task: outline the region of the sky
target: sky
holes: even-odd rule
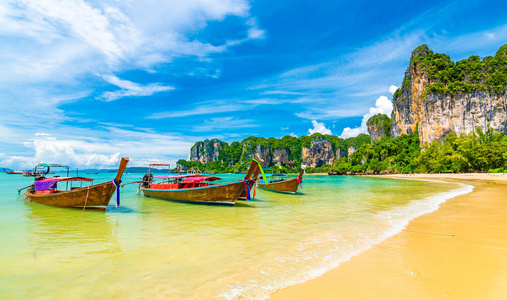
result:
[[[190,148],[197,141],[214,138],[228,142],[239,141],[250,136],[279,138],[288,135],[302,136],[318,132],[347,138],[366,132],[365,122],[375,113],[392,113],[392,94],[400,86],[412,52],[419,45],[426,44],[435,52],[446,53],[455,61],[474,55],[485,56],[492,55],[507,42],[507,11],[504,1],[326,1],[169,0],[126,1],[48,0],[0,1],[0,166],[14,169],[33,168],[38,162],[66,164],[80,168],[116,168],[122,155],[131,158],[130,166],[145,166],[149,163],[174,163],[179,159],[188,159]]]

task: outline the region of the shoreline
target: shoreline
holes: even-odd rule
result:
[[[452,198],[441,204],[439,209],[411,220],[404,230],[317,278],[278,291],[271,295],[271,299],[431,299],[445,298],[466,299],[498,299],[507,297],[507,251],[507,175],[491,173],[466,173],[464,174],[418,174],[368,175],[372,177],[400,179],[425,179],[464,183],[474,186],[474,190],[470,193]]]

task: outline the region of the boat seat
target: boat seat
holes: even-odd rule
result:
[[[54,192],[54,190],[43,190],[39,191],[35,191],[35,194],[53,194]]]

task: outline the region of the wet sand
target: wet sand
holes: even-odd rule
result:
[[[272,295],[271,299],[507,299],[507,175],[487,174],[420,174],[416,175],[393,175],[388,177],[400,178],[441,180],[466,183],[475,187],[473,192],[450,199],[443,203],[437,211],[422,216],[411,221],[405,230],[355,257],[331,271],[319,277],[301,284],[279,291]]]

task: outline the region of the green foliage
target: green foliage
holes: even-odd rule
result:
[[[178,163],[187,169],[193,167],[197,167],[202,171],[213,171],[221,173],[234,173],[238,171],[245,171],[249,168],[250,158],[256,152],[258,145],[262,149],[268,149],[271,156],[275,150],[285,149],[288,154],[289,164],[285,166],[273,166],[276,172],[289,173],[297,173],[302,162],[302,147],[310,148],[313,141],[326,140],[331,144],[335,154],[339,147],[343,151],[347,150],[349,146],[353,146],[358,149],[361,145],[370,143],[370,136],[363,134],[353,138],[344,139],[331,135],[324,135],[317,133],[310,136],[295,137],[288,135],[279,139],[271,137],[269,138],[255,137],[253,136],[246,138],[240,142],[233,142],[230,144],[220,141],[221,149],[218,156],[218,161],[203,164],[199,162],[191,161],[179,160]],[[318,168],[309,168],[306,172],[326,172],[330,170],[332,166],[325,166]],[[203,142],[198,142],[191,148],[202,147],[206,148],[206,140]]]
[[[382,137],[380,141],[375,142],[371,145],[363,145],[349,158],[336,159],[332,170],[341,174],[352,173],[409,173],[413,172],[424,173],[485,172],[507,172],[507,137],[501,132],[497,132],[488,125],[486,132],[479,128],[472,134],[458,136],[454,133],[449,133],[443,142],[435,141],[429,145],[424,145],[422,152],[419,143],[419,138],[417,132],[407,135],[403,135],[394,139],[386,136]]]
[[[385,134],[385,135],[390,136],[390,132],[392,121],[393,120],[386,115],[380,113],[373,116],[368,119],[367,124],[368,125],[373,125],[377,127],[378,128],[382,128],[382,129]]]
[[[272,172],[289,173],[297,173],[301,164],[301,147],[311,148],[312,140],[321,140],[325,139],[331,143],[335,151],[339,148],[344,151],[350,146],[354,146],[358,150],[349,157],[345,157],[335,160],[333,166],[326,165],[318,168],[307,168],[306,173],[319,173],[333,171],[341,174],[352,173],[409,173],[413,172],[430,173],[475,172],[507,172],[507,137],[501,132],[497,132],[488,125],[485,131],[479,128],[469,135],[458,136],[454,133],[449,133],[442,142],[436,141],[421,148],[417,128],[414,133],[393,138],[389,136],[382,136],[380,141],[370,144],[370,136],[362,134],[355,138],[343,139],[336,136],[318,134],[300,137],[286,136],[281,139],[250,137],[241,142],[225,143],[221,144],[222,150],[219,155],[219,161],[212,162],[205,164],[194,161],[178,160],[178,164],[186,168],[197,167],[203,172],[234,173],[247,170],[250,164],[250,160],[240,160],[246,155],[245,151],[254,151],[259,144],[263,147],[268,147],[272,153],[275,149],[286,149],[289,154],[290,164],[282,166],[271,166]],[[381,122],[380,118],[371,122]]]
[[[471,56],[455,63],[451,60],[449,56],[441,53],[434,53],[429,49],[427,45],[421,45],[414,50],[410,63],[413,68],[427,73],[429,84],[426,88],[425,93],[421,96],[426,97],[431,94],[454,95],[459,92],[466,93],[473,91],[479,91],[486,90],[491,94],[505,92],[507,85],[507,45],[502,46],[497,52],[494,57],[489,56],[482,59],[476,55]],[[397,90],[394,95],[394,99],[398,99],[401,95],[403,91],[408,91],[410,87],[411,77],[410,73],[406,73],[403,82],[402,87]]]

